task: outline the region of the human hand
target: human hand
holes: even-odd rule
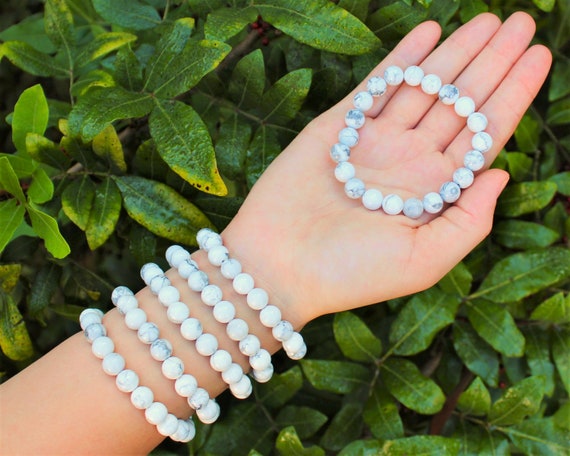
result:
[[[365,88],[367,78],[348,96],[309,124],[269,167],[253,188],[238,214],[223,234],[230,251],[269,293],[275,303],[284,310],[288,318],[299,326],[318,316],[374,303],[419,291],[433,285],[479,243],[490,232],[496,200],[509,178],[502,170],[478,171],[473,185],[462,192],[460,199],[437,216],[423,215],[417,220],[365,209],[359,200],[350,200],[344,193],[343,185],[334,178],[334,164],[328,153],[344,123],[345,113],[352,108],[353,95]],[[550,52],[542,46],[528,47],[535,30],[534,21],[525,13],[516,13],[503,23],[494,15],[482,14],[460,28],[434,50],[440,35],[440,27],[434,22],[423,23],[410,32],[370,75],[382,75],[386,67],[420,65],[426,74],[438,74],[444,83],[452,83],[476,101],[476,110],[485,114],[490,122],[487,130],[495,144],[485,155],[487,168],[510,137],[544,81],[551,63]],[[360,142],[352,151],[351,160],[363,182],[386,193],[396,193],[403,197],[420,196],[438,189],[462,163],[473,135],[452,108],[437,101],[437,97],[424,94],[420,88],[403,85],[389,89],[366,114],[366,124],[359,130]]]

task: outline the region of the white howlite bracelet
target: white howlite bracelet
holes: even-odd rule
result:
[[[149,346],[151,357],[157,361],[161,362],[161,370],[164,377],[175,382],[175,390],[180,396],[185,398],[190,406],[195,410],[198,417],[204,424],[210,424],[216,421],[220,413],[219,405],[214,400],[209,398],[208,394],[203,388],[199,388],[196,379],[189,374],[184,374],[184,364],[182,360],[172,354],[172,345],[168,340],[159,337],[159,329],[154,323],[147,321],[147,316],[143,309],[138,307],[138,301],[130,289],[123,286],[114,289],[111,298],[112,302],[120,310],[128,307],[128,311],[124,315],[125,323],[128,328],[137,331],[137,335],[140,341]],[[141,275],[146,282],[155,284],[155,289],[157,293],[166,288],[172,288],[169,280],[155,280],[155,278],[164,275],[158,266],[154,267],[145,265],[141,271]],[[203,401],[205,396],[207,400]],[[124,304],[128,302],[128,306]]]
[[[262,324],[272,330],[273,337],[281,343],[288,357],[295,360],[303,358],[308,350],[301,335],[294,330],[290,322],[282,319],[281,312],[277,307],[270,304],[268,294],[264,289],[256,287],[252,276],[243,272],[239,261],[230,257],[227,248],[223,244],[221,236],[208,228],[203,228],[197,234],[197,240],[199,247],[207,252],[209,261],[212,265],[220,267],[221,272],[224,277],[231,280],[234,289],[238,294],[245,295],[247,304],[251,309],[259,311],[259,317]]]
[[[139,377],[137,373],[130,369],[125,368],[125,361],[123,357],[114,351],[114,343],[106,334],[106,330],[102,322],[103,313],[97,309],[84,309],[79,318],[80,325],[87,339],[91,344],[93,354],[102,361],[102,366],[105,373],[114,377],[117,388],[122,392],[130,394],[131,402],[136,409],[144,410],[146,421],[156,426],[157,430],[161,435],[169,437],[173,440],[180,442],[190,442],[194,437],[196,432],[194,423],[191,417],[185,420],[179,418],[168,412],[167,407],[162,403],[154,400],[154,395],[151,389],[139,384]]]
[[[443,210],[444,203],[453,203],[459,199],[462,190],[473,184],[474,173],[485,166],[484,154],[493,147],[492,137],[484,131],[489,123],[485,115],[475,111],[475,102],[471,97],[460,96],[458,88],[451,84],[443,84],[440,78],[434,74],[424,75],[424,71],[419,66],[411,66],[403,70],[397,66],[391,66],[385,69],[383,77],[375,76],[369,79],[366,91],[358,92],[353,98],[354,109],[350,109],[345,116],[345,127],[339,132],[338,141],[330,150],[330,157],[337,163],[334,173],[336,179],[344,185],[346,195],[352,199],[361,199],[363,206],[372,211],[383,209],[384,213],[391,215],[403,214],[413,219],[419,218],[424,212],[436,214]],[[438,95],[438,99],[445,105],[453,105],[456,115],[466,118],[467,128],[474,133],[471,143],[471,148],[464,157],[463,167],[456,169],[450,181],[443,183],[438,191],[429,192],[421,198],[413,197],[404,201],[398,194],[388,194],[384,196],[380,190],[367,187],[365,183],[356,176],[355,168],[349,161],[352,147],[357,146],[359,139],[358,130],[365,124],[366,118],[364,113],[372,108],[374,97],[382,96],[390,86],[398,86],[404,82],[410,86],[419,86],[423,92],[429,95]]]

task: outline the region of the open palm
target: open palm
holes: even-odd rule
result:
[[[232,252],[284,308],[296,307],[289,313],[300,313],[299,322],[324,314],[370,304],[421,290],[436,282],[482,240],[490,230],[496,200],[507,180],[506,172],[498,170],[480,171],[473,185],[464,191],[459,201],[437,216],[425,214],[417,220],[366,210],[359,201],[347,199],[342,186],[334,177],[335,163],[329,158],[329,151],[344,123],[345,113],[352,108],[353,95],[365,87],[366,80],[342,101],[310,123],[272,164],[254,187],[239,213],[223,234]],[[434,50],[440,35],[439,26],[432,22],[423,23],[406,36],[402,41],[370,75],[382,75],[385,67],[420,65],[426,74],[433,73],[459,88],[460,94],[474,98],[477,108],[489,118],[487,132],[493,137],[494,147],[485,154],[487,168],[509,138],[544,81],[550,66],[550,53],[542,46],[528,47],[534,33],[534,23],[527,14],[516,13],[503,23],[491,14],[480,15],[459,29]],[[437,101],[437,97],[424,94],[421,89],[404,85],[390,88],[384,96],[375,99],[350,160],[362,181],[386,194],[396,193],[403,197],[418,196],[437,190],[463,162],[473,134],[465,127],[465,119],[456,115],[452,108]]]

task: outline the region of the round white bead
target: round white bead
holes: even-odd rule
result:
[[[349,127],[345,127],[339,131],[338,138],[339,143],[344,145],[348,147],[353,147],[357,145],[359,140],[359,135],[356,129]]]
[[[259,349],[255,354],[249,357],[249,363],[252,369],[262,371],[268,368],[272,360],[271,356],[267,350],[263,349]]]
[[[430,192],[424,196],[423,200],[424,210],[432,215],[441,211],[443,207],[443,200],[440,194],[435,192]]]
[[[164,339],[156,339],[150,346],[150,353],[152,358],[158,361],[163,361],[172,355],[172,345],[168,340]]]
[[[387,84],[394,86],[401,84],[404,79],[404,73],[402,69],[398,66],[392,65],[387,68],[384,72],[384,78]]]
[[[438,75],[433,74],[429,74],[424,76],[421,82],[421,87],[423,92],[430,95],[437,94],[441,88],[442,84],[441,80]]]
[[[188,374],[184,374],[177,378],[174,385],[176,393],[182,397],[187,398],[191,396],[195,393],[198,386],[197,379],[192,375]]]
[[[174,414],[168,413],[164,420],[157,425],[156,428],[159,433],[164,436],[169,436],[175,433],[178,428],[178,419]]]
[[[220,408],[216,401],[210,399],[207,404],[203,407],[196,411],[196,413],[200,421],[205,424],[210,424],[216,421],[220,414]]]
[[[463,97],[458,98],[454,105],[454,109],[457,114],[462,117],[467,117],[472,114],[475,110],[475,103],[473,99],[464,95]]]
[[[221,373],[223,381],[228,385],[233,384],[239,382],[244,375],[243,370],[240,365],[236,363],[232,363],[228,368]]]
[[[218,372],[222,372],[226,370],[231,366],[232,362],[232,358],[229,352],[222,349],[218,349],[211,355],[210,360],[210,365],[212,369]]]
[[[415,219],[419,218],[423,214],[424,210],[423,204],[421,200],[417,198],[409,198],[404,202],[403,211],[404,215],[410,218]]]
[[[477,150],[471,150],[465,155],[464,160],[464,166],[472,171],[477,171],[483,168],[485,163],[485,159],[483,154]]]
[[[274,372],[274,368],[272,364],[270,364],[266,369],[262,370],[256,370],[252,371],[252,374],[255,380],[259,383],[265,383],[269,381],[272,377]]]
[[[105,336],[101,336],[94,340],[92,344],[92,352],[97,358],[102,359],[107,355],[113,352],[115,347],[113,341],[109,337]]]
[[[238,318],[235,318],[229,322],[226,327],[226,332],[229,338],[235,341],[240,341],[245,338],[248,334],[249,330],[247,323],[243,320]]]
[[[385,93],[387,89],[387,85],[386,81],[382,78],[377,76],[374,76],[369,79],[367,83],[367,91],[373,96],[380,96]]]
[[[382,205],[383,195],[379,190],[375,189],[369,189],[365,191],[362,197],[362,202],[364,207],[370,210],[375,210],[379,209]]]
[[[184,365],[183,361],[179,358],[174,356],[171,356],[162,362],[161,369],[164,376],[169,379],[174,380],[178,379],[179,377],[183,375],[184,371]]]
[[[171,285],[165,287],[160,290],[158,294],[158,298],[162,305],[167,307],[171,304],[180,300],[180,294],[177,288]]]
[[[133,371],[129,369],[125,369],[118,373],[115,380],[117,388],[122,392],[130,393],[136,389],[139,385],[139,378],[137,374]]]
[[[138,409],[145,409],[149,407],[153,403],[154,397],[152,390],[145,386],[139,386],[132,391],[130,398],[132,404]]]
[[[163,403],[159,402],[153,402],[145,411],[145,418],[150,424],[157,425],[164,421],[168,415],[168,411],[166,407]]]
[[[231,302],[227,301],[220,301],[214,306],[213,311],[213,315],[216,320],[221,323],[227,323],[232,320],[235,316],[235,306]]]
[[[461,190],[459,186],[454,182],[445,182],[441,187],[439,193],[443,200],[448,203],[452,203],[458,200],[461,194]]]
[[[125,359],[119,354],[114,352],[108,354],[103,358],[102,363],[102,367],[104,372],[109,375],[115,376],[125,368]]]
[[[204,248],[202,247],[208,237],[209,237],[216,234],[215,233],[212,229],[208,228],[203,228],[198,231],[196,235],[196,239],[200,248]]]
[[[409,66],[404,72],[404,79],[407,84],[411,86],[419,86],[424,76],[424,71],[418,66]]]
[[[158,294],[161,289],[167,286],[171,285],[171,283],[169,279],[163,274],[153,278],[150,282],[149,287],[152,293],[157,294]]]
[[[84,331],[84,334],[87,340],[91,343],[98,338],[102,337],[107,335],[106,328],[100,323],[93,323],[86,327]]]
[[[444,84],[439,91],[438,96],[441,102],[446,105],[452,105],[456,102],[459,97],[459,91],[457,87],[451,84]]]
[[[102,321],[102,317],[99,313],[94,311],[95,309],[85,309],[81,314],[79,320],[81,328],[84,330],[92,324],[101,323]],[[89,310],[89,312],[85,311]]]
[[[242,268],[241,264],[238,260],[230,258],[222,263],[220,269],[222,276],[228,279],[233,280],[236,276],[242,272]]]
[[[289,339],[283,342],[283,347],[287,354],[293,354],[298,352],[305,344],[303,337],[298,332],[294,332]]]
[[[281,310],[277,307],[272,305],[268,305],[261,311],[259,317],[262,324],[268,328],[272,328],[276,326],[281,320]]]
[[[140,341],[146,344],[151,344],[158,339],[159,335],[159,329],[153,322],[147,322],[142,324],[139,328],[137,332],[138,337]]]
[[[147,321],[147,316],[144,310],[139,308],[135,308],[128,311],[125,315],[125,323],[128,328],[134,330],[138,330],[142,324]]]
[[[190,442],[194,438],[196,434],[196,429],[193,420],[190,418],[186,420],[179,420],[179,426],[176,432],[172,436],[172,438],[179,442],[186,443]]]
[[[263,309],[267,305],[269,301],[269,297],[267,293],[264,289],[260,288],[253,288],[247,295],[247,303],[250,308],[255,310],[259,310]]]
[[[472,139],[472,145],[473,149],[478,150],[481,152],[486,152],[490,150],[493,145],[493,141],[491,136],[487,132],[481,131],[482,132],[475,133]]]
[[[175,323],[180,324],[189,317],[190,311],[188,307],[185,303],[179,301],[170,305],[167,310],[167,317],[171,322]]]
[[[208,333],[204,333],[198,337],[195,342],[196,351],[203,356],[210,356],[215,353],[218,348],[218,341],[216,337],[212,334]]]
[[[303,345],[300,350],[295,353],[289,354],[291,353],[288,353],[288,357],[293,360],[297,360],[301,359],[305,356],[307,352],[307,348],[306,345]]]
[[[467,126],[469,130],[475,133],[485,130],[487,128],[488,122],[487,117],[483,114],[479,112],[474,112],[468,116],[467,122]]]
[[[350,109],[345,116],[345,122],[346,126],[351,128],[358,129],[364,125],[366,120],[364,115],[362,111],[358,109]]]
[[[383,200],[382,204],[382,208],[386,214],[392,215],[396,215],[400,213],[403,209],[404,203],[402,199],[399,195],[393,194],[388,194]]]
[[[252,392],[252,385],[249,377],[244,375],[237,383],[233,383],[229,385],[230,390],[235,397],[239,399],[244,399],[250,396]]]
[[[246,356],[253,356],[259,351],[261,347],[261,343],[258,337],[252,334],[248,334],[246,337],[239,342],[239,349],[242,354]]]
[[[213,306],[220,302],[222,298],[222,292],[221,288],[216,285],[210,284],[202,288],[201,294],[201,298],[204,304],[209,306]]]
[[[286,321],[287,320],[283,320],[272,328],[273,337],[277,340],[281,342],[285,341],[290,338],[294,334],[294,330],[290,322]]]
[[[124,295],[130,295],[132,296],[134,294],[128,287],[124,286],[119,286],[114,289],[112,293],[111,298],[112,303],[116,306],[119,298]]]
[[[129,310],[134,309],[138,307],[138,301],[134,295],[124,295],[119,297],[116,305],[119,311],[124,316]]]
[[[357,93],[354,97],[353,102],[354,106],[361,111],[364,112],[368,111],[373,105],[373,98],[371,94],[367,91],[362,91]]]
[[[177,268],[185,261],[189,259],[190,259],[190,253],[184,249],[181,248],[176,250],[171,254],[170,259],[170,263],[172,267]]]
[[[192,290],[197,292],[201,292],[204,287],[208,285],[209,282],[208,277],[203,271],[197,270],[199,271],[192,272],[187,279],[188,285]]]
[[[331,147],[330,154],[331,159],[337,163],[341,163],[347,161],[350,157],[350,149],[347,145],[340,143],[336,143]]]
[[[340,182],[344,183],[355,176],[355,168],[350,162],[346,161],[341,161],[336,165],[334,173],[335,173],[335,178]]]
[[[217,233],[209,229],[208,232],[203,238],[198,236],[197,237],[198,242],[200,247],[207,252],[213,247],[219,245],[223,244],[221,236]],[[199,239],[202,239],[201,243]]]
[[[345,184],[344,189],[347,196],[352,199],[356,199],[361,198],[365,191],[365,183],[360,179],[355,177],[348,180]]]
[[[143,281],[148,285],[153,278],[164,273],[162,270],[157,264],[153,263],[147,263],[142,266],[140,271],[140,275]]]
[[[233,280],[233,287],[235,291],[239,294],[243,295],[247,295],[254,287],[254,281],[251,275],[244,273],[239,273]]]
[[[187,340],[191,341],[195,340],[202,334],[203,330],[202,326],[199,320],[195,318],[188,318],[183,321],[180,327],[180,331],[183,338]]]
[[[171,258],[173,253],[178,250],[184,250],[182,246],[178,245],[172,245],[168,247],[165,253],[165,258],[169,264],[171,267],[172,265]]]
[[[459,185],[463,189],[469,187],[473,183],[474,179],[474,175],[472,171],[466,168],[458,168],[453,174],[453,181]]]
[[[208,252],[208,259],[211,264],[219,267],[223,261],[229,259],[229,252],[227,248],[222,245],[218,245],[220,246],[215,246],[211,248]]]
[[[188,404],[195,410],[199,410],[207,404],[210,399],[209,394],[205,389],[199,387],[193,395],[188,398]]]
[[[179,274],[182,278],[187,280],[191,273],[195,272],[199,270],[198,266],[196,262],[192,260],[188,260],[186,261],[181,263],[178,269]]]

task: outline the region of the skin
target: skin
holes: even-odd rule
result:
[[[328,155],[355,93],[365,88],[365,80],[351,94],[310,123],[270,166],[252,190],[238,214],[222,234],[231,256],[240,260],[245,271],[250,273],[297,329],[321,315],[368,305],[422,290],[437,282],[490,232],[496,200],[509,178],[503,170],[479,171],[473,185],[464,191],[459,201],[436,217],[425,215],[418,220],[369,212],[357,201],[349,200],[333,175],[334,164]],[[82,335],[78,333],[0,387],[0,453],[5,454],[146,454],[163,439],[115,386],[114,379],[105,375]],[[488,166],[509,138],[546,78],[552,60],[548,49],[538,45],[529,47],[536,27],[530,16],[517,12],[503,23],[490,13],[477,16],[436,48],[441,33],[437,23],[425,22],[409,33],[370,75],[382,74],[385,67],[395,64],[403,68],[416,64],[458,86],[462,95],[470,95],[489,120],[488,131],[494,139],[493,149],[485,154]],[[404,196],[420,195],[437,188],[461,165],[472,134],[465,127],[465,121],[419,89],[403,86],[375,100],[351,159],[359,177],[385,194],[394,192]],[[119,312],[111,310],[103,320],[119,352],[127,358],[127,367],[138,371],[142,384],[152,387],[157,399],[179,416],[187,416],[190,408],[177,396],[133,331],[126,330]],[[226,386],[193,347],[180,337],[177,325],[170,323],[153,295],[146,288],[137,293],[140,305],[174,347],[174,354],[184,360],[188,370],[214,396],[222,392]],[[257,317],[204,257],[203,251],[192,255],[238,309],[238,313],[272,353],[279,348],[267,330],[259,325]],[[205,330],[218,336],[220,346],[232,352],[235,361],[248,365],[196,294],[190,291],[174,270],[168,274],[194,315],[201,319]]]

